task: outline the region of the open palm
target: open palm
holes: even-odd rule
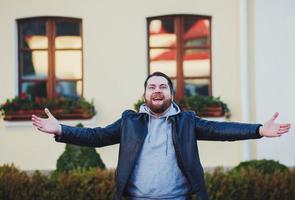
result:
[[[275,121],[279,114],[277,111],[273,116],[260,127],[260,134],[261,136],[270,137],[279,137],[283,134],[288,132],[291,127],[291,124],[287,123],[281,124],[275,122]]]
[[[41,118],[35,115],[32,115],[32,124],[39,130],[43,132],[45,132],[51,134],[61,134],[61,127],[58,121],[50,112],[46,107],[45,110],[44,110],[48,117],[49,118]]]

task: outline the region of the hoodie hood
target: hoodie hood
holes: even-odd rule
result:
[[[141,105],[140,108],[139,113],[144,113],[148,114],[149,117],[148,122],[148,136],[147,138],[148,142],[151,142],[151,134],[150,132],[152,128],[155,124],[155,122],[154,120],[163,120],[166,125],[166,127],[168,126],[168,118],[171,116],[176,115],[181,112],[180,109],[176,103],[172,102],[170,106],[163,114],[159,116],[155,116],[151,111],[149,107],[145,104]],[[168,147],[168,143],[169,135],[171,131],[171,128],[166,128],[165,135],[166,133],[166,154],[167,156]],[[153,119],[154,122],[152,122]],[[168,129],[170,130],[167,130]]]

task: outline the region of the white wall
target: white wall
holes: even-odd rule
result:
[[[83,19],[84,48],[84,96],[88,99],[94,98],[97,111],[97,115],[90,126],[104,126],[116,120],[124,109],[133,107],[133,105],[143,92],[143,81],[147,74],[146,55],[146,17],[167,14],[200,14],[212,16],[213,81],[213,94],[220,97],[227,102],[233,113],[232,120],[239,120],[241,114],[240,105],[239,32],[239,5],[237,0],[151,0],[147,1],[141,0],[126,0],[122,1],[108,0],[101,1],[91,0],[78,1],[62,0],[32,0],[28,1],[6,0],[0,0],[0,28],[1,32],[0,43],[0,102],[17,94],[17,57],[16,18],[43,16],[58,16],[77,17]],[[57,158],[63,151],[64,145],[55,143],[51,136],[38,134],[30,125],[23,127],[6,127],[1,119],[0,124],[0,164],[13,162],[22,169],[53,169]],[[202,161],[205,166],[226,165],[236,165],[242,158],[242,145],[238,143],[205,143],[201,142],[200,147]],[[108,167],[115,167],[117,162],[118,145],[97,149]]]
[[[275,111],[281,112],[277,122],[291,122],[294,127],[295,111],[295,106],[293,105],[295,101],[295,94],[294,90],[295,80],[295,69],[294,50],[295,42],[294,38],[295,32],[295,1],[289,0],[282,1],[270,0],[256,0],[254,4],[254,13],[255,18],[253,26],[254,28],[254,46],[255,50],[254,59],[254,63],[256,71],[255,77],[256,85],[255,91],[256,101],[256,121],[264,121],[270,118]],[[295,130],[293,126],[290,133],[284,137],[277,139],[263,139],[258,141],[257,152],[258,158],[274,159],[290,166],[295,166],[295,150],[294,146],[295,136]]]

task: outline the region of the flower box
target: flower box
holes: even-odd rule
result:
[[[199,115],[203,117],[219,117],[224,116],[224,112],[222,106],[220,105],[216,105],[218,106],[209,106],[204,109],[203,110],[199,112]]]
[[[32,113],[40,117],[47,117],[44,111],[44,108],[48,108],[53,115],[58,119],[90,119],[96,114],[93,102],[89,103],[84,98],[78,99],[74,99],[58,98],[54,100],[50,100],[43,98],[37,97],[33,99],[23,94],[10,100],[8,99],[5,103],[0,106],[1,115],[4,115],[4,120],[9,121],[22,121],[31,120]]]

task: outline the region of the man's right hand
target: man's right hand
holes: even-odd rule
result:
[[[61,135],[61,126],[58,121],[50,112],[46,107],[44,110],[48,117],[49,118],[41,118],[35,115],[32,115],[32,124],[40,131],[45,132],[50,134]]]

